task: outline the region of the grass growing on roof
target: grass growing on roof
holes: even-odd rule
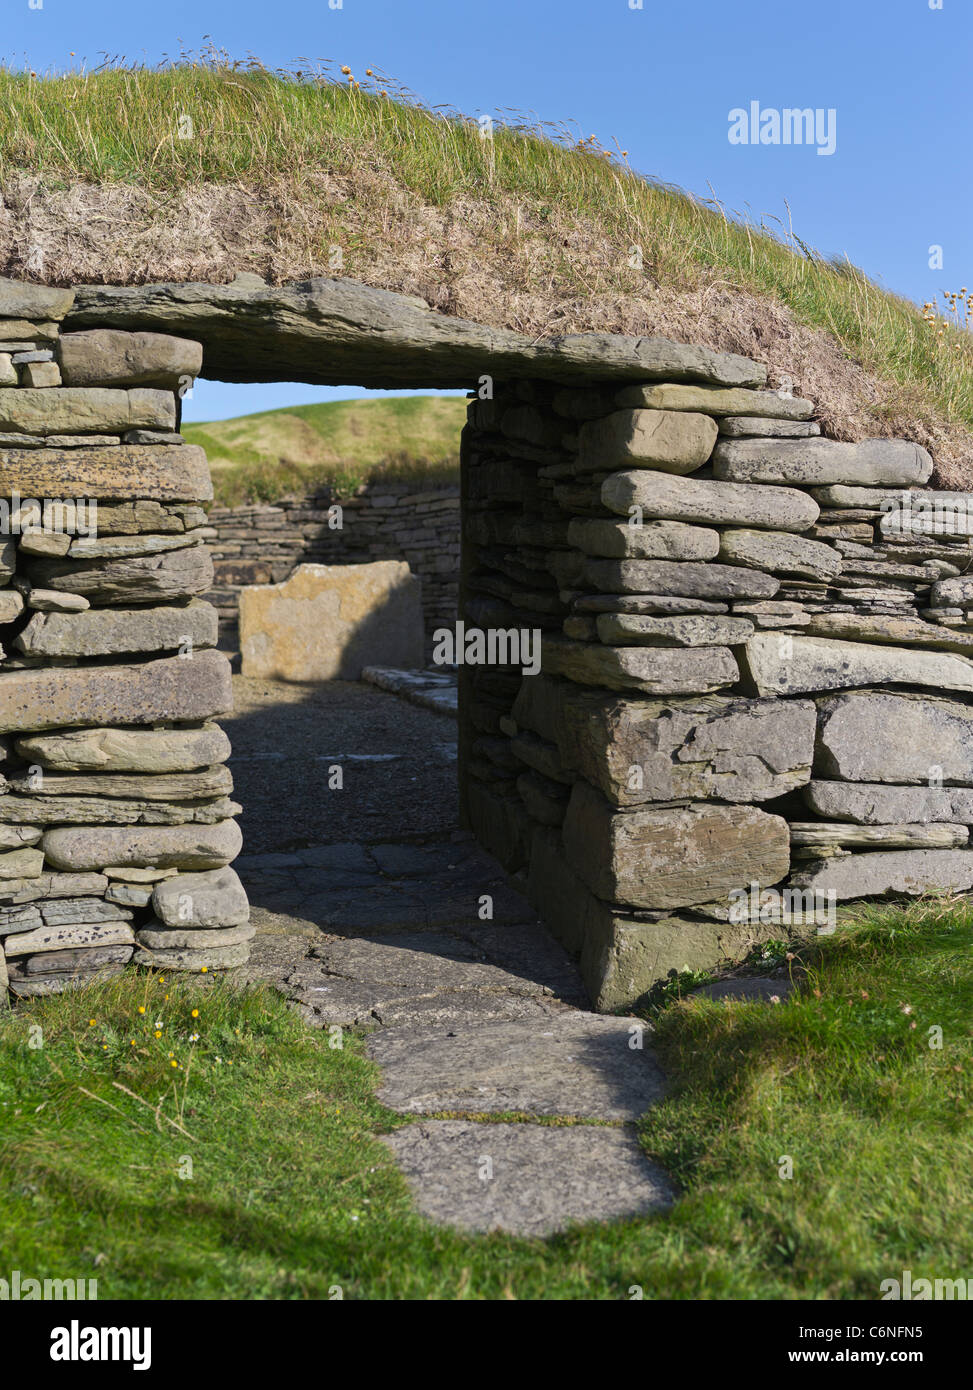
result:
[[[534,257],[539,288],[581,295],[729,286],[787,306],[800,324],[827,331],[884,386],[885,410],[903,406],[923,417],[973,425],[973,342],[948,314],[927,322],[918,306],[879,287],[848,261],[828,259],[807,246],[785,220],[772,216],[754,220],[634,172],[618,144],[607,146],[571,124],[540,125],[513,117],[495,121],[488,139],[477,121],[452,110],[430,109],[378,72],[355,74],[335,64],[301,59],[288,70],[269,71],[253,58],[241,63],[212,48],[201,55],[185,54],[156,70],[114,59],[96,71],[40,75],[0,68],[0,183],[27,174],[49,185],[133,183],[165,195],[194,185],[231,184],[262,190],[287,186],[295,203],[318,198],[308,171],[327,171],[354,181],[375,173],[387,175],[412,198],[463,217],[469,199],[496,205],[497,241],[484,254],[502,254],[507,221],[553,231],[545,254]],[[610,263],[596,264],[594,246],[583,271],[559,251],[565,218],[606,237],[616,251]],[[339,198],[327,209],[328,241],[353,251],[362,232]],[[390,207],[382,235],[395,242],[395,218]],[[638,273],[624,268],[634,247],[643,259]],[[328,245],[318,248],[326,266]]]
[[[346,1298],[625,1298],[635,1283],[651,1298],[875,1298],[885,1277],[965,1277],[973,1256],[965,1190],[971,1155],[970,1021],[973,1016],[973,913],[964,902],[876,910],[803,951],[809,975],[800,996],[777,1005],[724,1005],[687,997],[655,1014],[656,1042],[670,1077],[671,1093],[638,1126],[642,1144],[681,1184],[682,1196],[670,1213],[571,1231],[546,1241],[469,1235],[430,1226],[412,1211],[405,1185],[377,1136],[406,1121],[374,1100],[377,1073],[352,1033],[335,1049],[328,1034],[309,1030],[278,996],[262,989],[241,993],[222,982],[201,990],[186,978],[131,975],[74,993],[27,1002],[0,1023],[0,1218],[7,1265],[35,1277],[98,1277],[100,1297],[327,1298],[338,1285]],[[793,1177],[780,1178],[782,1158],[792,1159]]]

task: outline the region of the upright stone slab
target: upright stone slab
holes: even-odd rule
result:
[[[365,665],[420,667],[425,663],[419,581],[411,575],[407,562],[383,561],[362,565],[300,565],[288,580],[278,585],[243,589],[240,600],[240,640],[244,675],[293,681],[358,680]]]

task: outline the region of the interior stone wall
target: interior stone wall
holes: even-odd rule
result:
[[[549,382],[520,378],[471,403],[463,443],[465,564],[461,613],[469,628],[538,630],[542,635],[542,670],[526,675],[516,663],[466,668],[462,680],[464,798],[469,825],[525,885],[534,908],[580,961],[586,984],[600,1009],[629,1006],[668,973],[739,959],[761,939],[830,930],[854,898],[966,891],[973,885],[969,827],[973,819],[973,582],[969,496],[927,490],[933,460],[909,441],[834,442],[821,437],[812,402],[764,390],[674,380],[561,389]]]
[[[170,335],[97,329],[61,332],[73,292],[0,281],[0,502],[5,513],[0,553],[0,979],[18,997],[53,992],[121,971],[132,961],[170,970],[211,970],[244,963],[253,932],[246,895],[230,864],[242,846],[227,759],[230,744],[214,719],[232,707],[229,662],[216,649],[217,611],[198,597],[213,586],[213,565],[205,544],[205,504],[212,496],[206,457],[178,434],[179,394],[201,369],[201,344]]]

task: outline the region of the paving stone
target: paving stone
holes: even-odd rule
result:
[[[634,1135],[623,1129],[583,1126],[557,1128],[450,1120],[423,1122],[405,1126],[384,1139],[405,1174],[421,1214],[436,1223],[479,1232],[502,1231],[521,1236],[544,1237],[577,1223],[618,1220],[668,1208],[674,1199],[674,1189],[663,1173],[646,1159]]]
[[[485,961],[471,942],[447,935],[430,932],[415,934],[403,933],[390,937],[377,936],[366,939],[338,939],[314,947],[311,954],[332,974],[362,983],[452,990],[507,990],[514,993],[535,994],[544,992],[542,987]]]
[[[392,1109],[415,1114],[445,1111],[512,1112],[612,1120],[635,1120],[664,1094],[662,1071],[646,1049],[630,1045],[644,1037],[645,1025],[640,1020],[571,1011],[557,1016],[542,1028],[531,1022],[487,1025],[480,1029],[452,1034],[442,1030],[387,1029],[368,1038],[368,1052],[382,1068],[383,1079],[378,1098]]]

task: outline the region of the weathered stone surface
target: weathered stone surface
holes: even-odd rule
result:
[[[793,635],[786,638],[768,633],[758,633],[751,637],[740,654],[741,668],[759,695],[786,695],[845,688],[885,682],[973,692],[973,662],[952,653],[918,651],[905,648],[877,646]]]
[[[39,877],[44,867],[44,854],[33,848],[23,848],[0,853],[0,879],[6,880],[17,879],[30,879]]]
[[[89,946],[44,952],[27,957],[17,958],[11,976],[15,989],[20,979],[54,974],[63,975],[74,971],[87,973],[106,965],[124,965],[131,959],[133,952],[132,945],[120,944],[112,946]]]
[[[771,420],[807,420],[813,413],[812,401],[779,395],[775,392],[693,385],[661,383],[652,385],[626,387],[616,393],[615,402],[621,407],[674,411],[701,411],[713,416],[762,416],[764,425]]]
[[[93,895],[99,898],[108,888],[108,879],[99,873],[54,873],[44,872],[36,880],[18,880],[0,884],[0,902],[7,904],[27,904],[41,901],[44,907],[49,906],[49,900],[73,898],[78,895]]]
[[[62,377],[67,386],[154,387],[174,391],[198,376],[202,366],[202,345],[196,342],[163,334],[96,329],[61,334],[58,346]]]
[[[720,539],[717,530],[668,521],[647,522],[639,526],[596,518],[585,519],[573,518],[568,529],[568,543],[590,555],[614,558],[636,558],[681,561],[706,561],[715,559],[719,551]]]
[[[818,504],[807,494],[791,488],[761,487],[747,484],[688,478],[675,479],[649,470],[629,470],[612,474],[601,486],[601,501],[610,510],[629,516],[632,506],[640,506],[646,516],[661,519],[748,526],[788,531],[803,531],[815,523],[819,514]]]
[[[614,468],[624,464],[651,468],[674,474],[685,474],[699,467],[709,459],[717,437],[717,424],[707,415],[690,412],[636,409],[617,411],[606,417],[584,423],[579,432],[579,464],[582,469]]]
[[[732,565],[749,566],[776,574],[812,579],[831,580],[842,570],[842,555],[829,545],[785,532],[738,529],[727,529],[721,534],[720,559]]]
[[[855,823],[790,822],[791,846],[812,847],[876,847],[886,849],[936,848],[955,848],[969,844],[969,826],[965,824],[933,823],[902,823],[867,826]]]
[[[755,882],[763,886],[779,881],[789,868],[789,840],[786,820],[746,806],[723,806],[704,802],[681,807],[617,811],[596,791],[581,780],[574,785],[563,829],[564,845],[581,878],[600,899],[648,909],[669,910],[711,900],[735,888]]]
[[[178,657],[164,658],[134,666],[56,667],[0,672],[0,732],[40,731],[76,725],[125,724],[150,724],[170,720],[201,720],[229,710],[233,705],[229,663],[225,655],[214,650],[199,652],[190,661]]]
[[[249,922],[250,908],[246,893],[237,874],[230,867],[204,873],[182,874],[156,884],[153,894],[153,908],[157,916],[167,927],[202,928],[233,927]]]
[[[635,559],[588,559],[585,565],[585,574],[589,582],[600,589],[612,592],[668,593],[672,595],[701,598],[772,597],[779,589],[779,582],[771,576],[742,566]]]
[[[0,449],[0,468],[10,488],[14,488],[23,496],[48,497],[94,497],[100,499],[147,499],[161,501],[209,501],[214,496],[205,452],[197,446],[119,446],[59,449]]]
[[[117,905],[109,903],[98,897],[65,897],[57,899],[34,901],[0,908],[0,932],[25,931],[41,926],[77,926],[85,924],[112,922],[129,922],[133,913]],[[46,875],[45,878],[79,878],[77,875]]]
[[[127,391],[92,389],[74,389],[67,387],[58,390],[24,388],[0,391],[0,430],[47,435],[62,433],[75,434],[89,432],[117,433],[132,428],[174,428],[176,420],[174,397],[171,392],[138,389]]]
[[[908,486],[925,483],[932,473],[932,459],[925,449],[908,441],[895,439],[871,439],[854,444],[819,438],[799,441],[750,439],[720,441],[714,451],[713,466],[716,477],[729,481],[764,484],[785,483],[815,486],[836,484]]]
[[[83,612],[91,608],[88,599],[81,595],[61,593],[55,590],[47,590],[28,586],[26,600],[26,605],[29,609],[40,612],[71,613]]]
[[[240,595],[240,639],[243,673],[248,676],[293,680],[359,679],[363,667],[374,664],[407,667],[424,666],[424,642],[420,592],[421,586],[404,561],[381,561],[362,565],[301,564],[283,584],[244,588]]]
[[[56,363],[48,360],[41,361],[29,359],[41,354],[22,354],[14,357],[13,361],[25,364],[20,367],[21,379],[21,389],[30,388],[43,388],[47,394],[47,389],[61,386],[60,372]],[[19,424],[15,423],[7,428],[17,429]],[[4,407],[0,402],[0,413]]]
[[[202,801],[159,802],[145,799],[124,799],[119,797],[28,796],[10,793],[0,798],[0,820],[4,823],[19,823],[43,825],[208,825],[220,822],[239,813],[241,809],[237,804],[225,798],[213,798]]]
[[[966,606],[973,603],[973,575],[963,575],[963,576],[941,580],[932,586],[929,601],[931,607],[940,608],[955,606]]]
[[[201,530],[165,535],[116,535],[92,538],[80,537],[71,541],[68,553],[72,559],[119,559],[163,553],[202,543],[205,537]]]
[[[72,871],[101,869],[104,865],[175,868],[191,871],[223,867],[235,858],[242,846],[242,836],[236,821],[228,820],[217,824],[149,827],[60,827],[49,830],[43,835],[42,845],[48,863],[56,869]]]
[[[4,351],[12,351],[7,345],[18,340],[27,340],[38,343],[51,343],[58,338],[59,325],[52,321],[32,321],[22,318],[3,317],[0,321],[0,341],[4,346]]]
[[[22,794],[52,797],[89,797],[126,798],[154,802],[203,800],[229,795],[233,789],[232,775],[226,766],[215,765],[199,771],[161,774],[135,773],[117,773],[77,774],[54,771],[41,773],[36,770],[11,775],[7,782],[11,789]]]
[[[4,949],[8,959],[44,952],[87,946],[99,946],[134,945],[134,933],[129,923],[118,921],[109,923],[85,923],[38,927],[30,931],[5,935]]]
[[[166,774],[190,771],[226,761],[230,753],[230,743],[224,731],[216,725],[208,724],[198,729],[172,730],[138,730],[107,728],[91,728],[24,737],[16,740],[15,746],[19,756],[32,763],[61,772],[139,773]]]
[[[632,594],[597,594],[580,596],[574,600],[574,607],[580,613],[596,613],[613,612],[650,615],[715,614],[723,614],[729,612],[729,605],[724,602],[696,599],[683,596]]]
[[[86,657],[115,654],[174,651],[183,648],[191,651],[215,647],[218,635],[218,613],[211,604],[195,600],[183,607],[164,606],[138,610],[92,609],[79,614],[37,613],[14,641],[14,645],[27,655]]]
[[[250,954],[250,945],[248,941],[230,946],[209,946],[202,949],[176,948],[167,949],[155,948],[139,945],[134,954],[134,963],[158,969],[207,972],[211,970],[235,968],[247,964]]]
[[[410,1124],[385,1138],[412,1189],[419,1212],[431,1222],[477,1232],[498,1231],[533,1238],[551,1235],[574,1223],[619,1220],[669,1206],[675,1192],[662,1172],[647,1161],[635,1137],[620,1129],[584,1126],[548,1128],[522,1124],[477,1124],[463,1119]],[[478,1172],[485,1156],[491,1157],[493,1177],[487,1182],[471,1182],[470,1174]]]
[[[11,354],[4,352],[0,352],[0,387],[16,387],[18,384],[18,376],[17,369],[13,366]]]
[[[252,940],[256,933],[256,928],[248,923],[222,928],[194,929],[190,927],[166,927],[156,919],[152,919],[146,926],[137,931],[136,938],[139,945],[154,951],[195,951],[240,946]]]
[[[20,825],[16,826],[0,826],[0,848],[4,849],[19,848],[37,843],[41,833],[39,828]]]
[[[819,815],[840,820],[850,820],[863,825],[883,825],[905,823],[956,822],[973,825],[973,788],[885,785],[878,783],[831,781],[815,779],[804,789],[803,796],[809,807]]]
[[[18,544],[18,550],[21,555],[31,555],[62,556],[67,554],[72,544],[71,536],[65,533],[57,533],[39,532],[23,535]]]
[[[789,438],[806,438],[819,436],[821,432],[819,424],[812,421],[784,420],[769,420],[753,415],[725,417],[719,421],[719,435],[734,438],[759,437]]]
[[[808,616],[806,627],[807,635],[903,646],[915,645],[930,650],[950,651],[973,656],[973,634],[948,630],[914,617],[889,614],[844,613],[813,613]]]
[[[723,616],[691,615],[659,618],[615,613],[600,614],[596,622],[598,639],[607,645],[635,645],[678,648],[716,646],[731,646],[745,641],[754,632],[754,625],[748,619]]]
[[[176,533],[206,526],[208,518],[202,507],[184,503],[167,503],[143,499],[124,501],[100,501],[97,515],[99,536],[116,535],[132,535],[140,533]]]
[[[127,966],[120,964],[81,969],[77,965],[70,972],[50,972],[26,978],[11,979],[11,988],[16,997],[30,997],[75,990],[83,988],[93,981],[117,977],[125,973]]]
[[[367,1050],[382,1069],[383,1081],[377,1096],[389,1107],[412,1115],[450,1110],[523,1113],[633,1121],[664,1094],[663,1073],[648,1051],[630,1048],[632,1020],[574,1011],[552,1016],[543,1028],[533,1020],[493,1023],[474,1030],[434,1030],[386,1029],[370,1036]]]
[[[202,342],[208,374],[221,381],[294,380],[340,385],[353,381],[366,387],[468,387],[487,368],[499,379],[523,377],[558,381],[701,381],[732,385],[763,385],[767,369],[746,358],[648,336],[586,334],[541,340],[472,323],[432,310],[424,300],[372,288],[347,279],[313,279],[275,288],[243,278],[226,285],[164,284],[130,287],[91,285],[77,287],[75,305],[66,328],[106,327],[168,332]]]
[[[23,610],[24,602],[20,593],[11,589],[0,589],[0,624],[6,624],[15,620]]]
[[[938,781],[973,786],[973,707],[953,701],[906,696],[884,691],[867,691],[821,701],[815,769],[824,776],[854,781],[936,785]]]
[[[964,892],[973,888],[973,850],[930,849],[851,854],[817,863],[793,876],[792,884],[819,893],[833,893],[837,900],[871,896],[919,896],[928,892]]]
[[[683,650],[631,647],[612,647],[545,636],[542,641],[542,669],[547,674],[565,676],[582,684],[600,686],[610,689],[637,689],[657,694],[704,693],[735,683],[740,672],[730,650],[721,646]]]
[[[112,882],[106,893],[106,901],[135,908],[142,908],[148,906],[151,901],[151,889],[148,885],[131,884],[123,882]]]
[[[83,595],[94,606],[159,603],[186,598],[204,593],[213,587],[213,564],[210,554],[204,547],[194,544],[165,553],[116,559],[84,560],[70,558],[40,557],[33,559],[27,566],[28,579],[43,588]]]
[[[816,725],[816,709],[811,701],[748,700],[738,697],[713,696],[680,700],[635,700],[593,695],[545,678],[525,678],[513,717],[557,742],[564,769],[581,774],[616,805],[637,805],[649,801],[717,798],[731,802],[765,801],[805,784],[810,778]]]
[[[73,289],[61,289],[0,277],[0,318],[7,320],[23,319],[38,323],[49,321],[58,322],[64,318],[74,303],[75,293]]]

